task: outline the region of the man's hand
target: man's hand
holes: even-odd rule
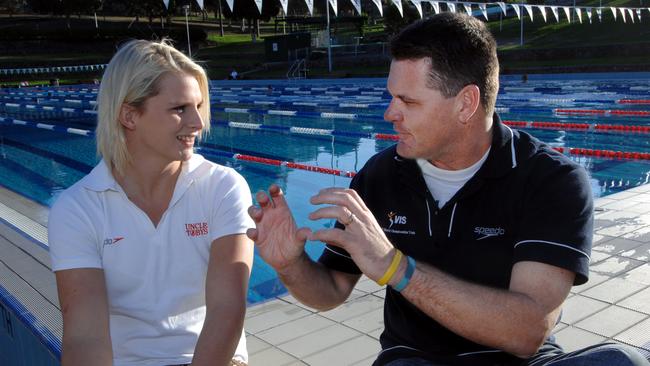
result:
[[[247,236],[256,243],[260,256],[279,273],[300,259],[304,252],[305,241],[311,232],[308,228],[298,228],[281,190],[277,185],[273,184],[269,187],[268,195],[263,191],[258,191],[255,197],[260,207],[252,206],[247,211],[256,224],[256,228],[247,230]]]
[[[309,201],[313,204],[327,204],[332,205],[320,208],[310,214],[309,218],[313,220],[328,218],[334,218],[346,226],[345,230],[334,228],[315,231],[310,237],[309,240],[318,240],[341,247],[347,251],[361,271],[368,277],[375,281],[381,278],[389,266],[395,254],[394,248],[386,236],[373,215],[359,196],[354,190],[341,188],[327,188],[322,190]],[[396,274],[393,278],[400,278]]]

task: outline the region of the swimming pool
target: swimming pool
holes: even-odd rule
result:
[[[331,221],[311,222],[305,218],[312,209],[306,200],[320,189],[331,186],[347,186],[351,180],[348,176],[359,170],[371,155],[391,145],[392,125],[382,120],[383,112],[389,101],[384,79],[340,80],[213,82],[211,88],[213,116],[211,133],[199,144],[198,151],[212,161],[235,168],[246,178],[253,192],[275,183],[282,187],[300,225],[315,228],[333,225]],[[601,79],[533,80],[523,83],[518,79],[503,79],[497,105],[503,120],[530,133],[557,148],[564,148],[567,155],[588,169],[595,197],[603,196],[646,183],[650,180],[650,161],[645,158],[650,149],[650,112],[650,74],[640,78],[613,80],[601,75]],[[88,130],[93,130],[95,90],[87,86],[76,86],[71,88],[2,90],[0,94],[0,154],[0,178],[2,186],[49,207],[60,192],[89,172],[96,163],[94,140]],[[272,269],[256,256],[248,299],[252,304],[285,292]],[[630,152],[629,159],[603,158],[607,151]],[[319,243],[307,243],[309,255],[317,257],[324,246]],[[601,126],[617,126],[614,132]]]

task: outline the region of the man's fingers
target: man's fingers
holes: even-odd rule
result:
[[[316,231],[311,234],[308,239],[314,241],[319,241],[338,246],[345,249],[346,245],[346,236],[348,235],[345,231],[338,229],[333,228],[331,229],[325,229]]]
[[[257,229],[252,228],[248,228],[246,232],[247,237],[255,242],[257,240],[257,236],[258,234]]]
[[[255,198],[258,203],[260,207],[265,207],[269,204],[270,200],[269,196],[267,195],[265,191],[261,190],[260,190],[256,192]]]
[[[283,207],[288,206],[284,197],[283,191],[282,190],[278,185],[274,184],[272,184],[269,188],[268,193],[273,207]]]
[[[276,184],[272,184],[269,188],[269,193],[271,196],[272,197],[277,197],[283,194],[283,193],[280,187]]]
[[[261,219],[263,215],[263,211],[259,208],[255,206],[250,206],[248,209],[248,213],[250,217],[254,220],[255,223],[258,223]]]
[[[311,229],[304,227],[299,229],[298,229],[296,233],[296,239],[302,242],[305,242],[309,238],[312,233]]]
[[[365,203],[363,201],[354,190],[334,187],[322,189],[317,195],[310,197],[310,203],[317,205],[318,204],[328,204],[344,206],[354,212],[360,212],[366,209]]]
[[[317,220],[327,218],[332,218],[337,220],[342,223],[348,222],[351,215],[351,211],[344,207],[340,206],[326,206],[318,209],[312,212],[308,216],[310,220]]]

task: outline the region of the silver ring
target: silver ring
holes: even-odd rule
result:
[[[344,226],[347,226],[353,223],[354,222],[356,217],[355,214],[350,211],[350,216],[349,214],[347,222],[342,222]]]

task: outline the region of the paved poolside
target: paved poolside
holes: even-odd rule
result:
[[[564,308],[562,321],[554,331],[559,341],[568,351],[594,343],[611,340],[635,346],[650,359],[650,183],[620,193],[596,200],[596,222],[590,281],[584,285],[573,288]],[[384,290],[371,281],[363,278],[347,302],[338,308],[327,312],[318,312],[301,305],[288,295],[249,308],[245,323],[251,365],[277,366],[286,365],[370,365],[379,351],[378,338],[383,328],[382,314]],[[56,289],[47,251],[34,241],[46,242],[47,209],[9,191],[0,188],[0,284],[25,306],[55,337],[61,338],[62,328]]]

